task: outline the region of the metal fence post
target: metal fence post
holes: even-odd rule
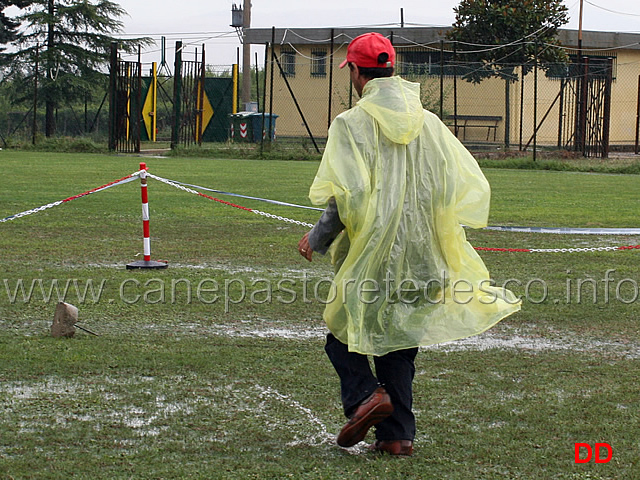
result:
[[[602,158],[608,158],[609,154],[610,132],[611,101],[611,91],[613,76],[613,59],[609,58],[607,62],[607,74],[605,82],[603,119],[602,130]]]
[[[444,123],[444,40],[441,40],[440,43],[440,118]]]
[[[458,117],[457,113],[458,113],[457,107],[458,103],[457,94],[457,42],[453,42],[453,63],[454,73],[453,77],[454,87],[454,128],[455,136],[458,137]]]
[[[520,108],[519,131],[519,151],[523,151],[523,133],[524,111],[524,94],[525,72],[525,66],[521,64],[521,70],[520,101]]]
[[[538,89],[538,42],[536,37],[535,45],[534,58],[534,104],[533,111],[534,121],[533,150],[533,160],[535,163],[537,155],[537,125]]]
[[[580,113],[579,120],[579,137],[578,147],[584,156],[588,156],[587,145],[587,104],[589,85],[589,57],[584,57],[581,64],[582,70],[581,85],[579,103],[579,109]]]
[[[640,150],[639,151],[640,135],[640,74],[638,77],[638,88],[637,109],[636,126],[635,149],[635,154],[638,154]]]
[[[182,42],[177,40],[176,45],[174,71],[174,113],[171,143],[171,149],[175,149],[178,145],[180,136],[181,116],[181,107],[182,101],[181,97],[182,83]]]
[[[139,45],[138,49],[137,78],[135,79],[136,89],[135,96],[136,94],[134,111],[129,114],[135,119],[134,130],[135,137],[134,140],[134,149],[136,153],[140,153],[141,147],[141,132],[142,122],[140,112],[142,112],[142,73],[141,52],[141,48]]]
[[[276,59],[275,50],[275,27],[272,27],[271,53],[271,57],[270,84],[270,102],[269,113],[272,117],[273,114],[273,100],[274,78],[274,60]],[[272,119],[270,116],[268,136],[269,140],[269,145],[271,145],[272,141],[273,124]]]
[[[197,142],[200,147],[203,141],[204,125],[203,127],[204,117],[204,98],[206,94],[205,90],[206,74],[205,49],[205,45],[203,42],[202,47],[202,62],[200,74],[200,83],[197,94],[198,101],[197,112],[197,123],[198,127],[197,134]]]
[[[504,145],[507,150],[510,146],[510,124],[511,120],[510,109],[510,83],[511,79],[507,78],[505,81],[505,130]]]
[[[35,145],[36,144],[37,128],[37,113],[38,91],[38,81],[39,59],[39,45],[36,46],[35,60],[34,83],[34,94],[33,113],[32,136],[32,144]]]
[[[117,107],[116,103],[117,99],[116,92],[117,85],[118,65],[117,57],[118,59],[117,43],[112,41],[111,46],[110,68],[109,89],[109,151],[116,151],[116,115]]]
[[[560,101],[559,105],[558,126],[558,132],[557,147],[559,151],[562,147],[562,137],[564,117],[564,93],[565,85],[567,84],[567,80],[562,77],[560,85]]]
[[[333,68],[334,46],[334,29],[331,29],[330,51],[329,72],[329,93],[328,98],[329,96],[328,107],[328,118],[327,129],[329,129],[331,124],[332,118],[332,100],[333,78]]]
[[[263,84],[262,119],[262,125],[263,133],[265,130],[265,122],[266,100],[267,93],[266,91],[267,83],[268,61],[269,49],[270,47],[268,41],[265,45],[265,52],[263,77]],[[264,151],[265,134],[263,134],[261,138],[261,147],[260,149],[261,159]]]

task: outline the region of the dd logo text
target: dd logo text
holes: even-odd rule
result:
[[[594,447],[586,443],[575,443],[575,463],[586,463],[590,462],[593,456],[595,463],[608,463],[612,458],[612,447],[607,443],[595,443]],[[586,458],[581,458],[581,451],[586,451]],[[603,459],[601,455],[603,449],[606,449],[606,455]]]

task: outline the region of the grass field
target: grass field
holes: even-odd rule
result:
[[[638,293],[640,250],[576,253],[481,253],[494,279],[523,297],[523,310],[479,337],[424,349],[418,357],[414,396],[418,427],[414,457],[402,459],[371,454],[362,444],[344,451],[333,442],[342,424],[337,378],[323,352],[322,300],[332,271],[327,258],[317,256],[310,265],[295,250],[305,227],[263,217],[190,194],[149,179],[152,259],[169,261],[168,270],[126,271],[125,265],[142,257],[139,181],[129,183],[0,225],[0,479],[52,478],[121,479],[127,478],[276,479],[635,479],[640,471],[640,311]],[[490,224],[499,225],[586,227],[639,227],[639,176],[540,171],[486,169],[493,192]],[[69,197],[138,170],[139,157],[1,151],[0,218]],[[159,158],[145,158],[151,174],[217,189],[308,205],[307,194],[318,162]],[[640,244],[640,237],[540,235],[468,230],[468,237],[475,246],[521,248],[593,247]],[[55,307],[60,297],[79,308],[79,323],[100,336],[78,331],[73,339],[53,339],[49,333]],[[221,196],[223,200],[314,224],[317,212]],[[608,463],[574,463],[574,443],[610,443],[614,455]]]

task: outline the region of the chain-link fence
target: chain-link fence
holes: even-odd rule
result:
[[[23,90],[26,82],[32,85],[27,95],[17,93],[14,83],[19,80],[4,79],[0,84],[0,141],[5,144],[31,142],[36,137],[42,135],[45,129],[45,110],[42,95],[38,98],[33,77],[19,81]],[[94,83],[95,88],[83,101],[58,103],[55,110],[56,135],[67,137],[86,137],[99,142],[106,142],[109,130],[108,119],[108,75],[101,80]]]
[[[636,51],[594,52],[581,55],[570,50],[568,63],[537,65],[509,65],[510,78],[486,78],[478,83],[466,81],[468,74],[488,67],[483,64],[465,62],[463,53],[456,56],[444,55],[436,49],[405,49],[397,47],[396,74],[420,84],[423,106],[438,115],[463,142],[476,148],[526,150],[548,148],[578,151],[589,156],[607,156],[609,149],[634,149],[637,139],[639,94],[640,56]],[[332,58],[344,58],[346,45],[342,45],[331,52],[329,46],[296,46],[284,44],[276,46],[266,65],[268,83],[265,110],[278,115],[277,132],[279,142],[296,141],[311,148],[325,141],[331,120],[357,102],[358,98],[349,81],[348,69],[340,70]]]
[[[595,156],[606,156],[609,150],[637,150],[640,106],[640,50],[616,49],[580,52],[568,50],[569,62],[556,65],[508,64],[509,78],[486,78],[478,83],[469,82],[465,78],[489,66],[465,61],[465,54],[450,45],[439,42],[430,46],[397,46],[396,74],[420,84],[423,106],[438,115],[464,143],[476,149],[562,149]],[[330,124],[336,116],[355,105],[359,98],[350,83],[348,68],[339,69],[337,64],[345,58],[347,43],[319,43],[308,45],[283,44],[266,49],[264,58],[256,57],[251,69],[251,97],[248,103],[241,101],[239,89],[243,76],[235,66],[206,63],[205,74],[206,78],[233,80],[235,87],[230,88],[224,83],[207,93],[211,116],[220,115],[220,101],[233,97],[234,111],[249,109],[274,114],[268,128],[274,129],[275,141],[281,147],[292,145],[317,153],[323,150]],[[20,96],[15,94],[15,80],[0,80],[0,141],[30,141],[44,132],[44,108],[42,94],[38,99],[37,78],[32,75],[21,82]],[[107,143],[109,129],[109,80],[106,74],[103,82],[96,82],[94,91],[82,102],[58,105],[56,112],[57,135],[73,137],[89,137],[95,141]],[[174,65],[156,64],[157,86],[154,114],[156,142],[170,142],[174,125]],[[233,121],[225,112],[221,128],[225,131],[214,141],[240,141],[239,136],[233,137]],[[150,88],[153,70],[151,62],[141,65],[143,90]],[[142,142],[151,141],[149,128],[142,130]],[[270,136],[263,133],[264,142]]]

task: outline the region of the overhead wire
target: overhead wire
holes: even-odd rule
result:
[[[315,57],[306,55],[301,52],[297,49],[296,49],[294,45],[288,42],[285,44],[289,47],[300,56],[308,60],[315,60]],[[333,55],[334,57],[341,49],[345,48],[345,44],[340,44],[336,49],[334,49]],[[323,56],[326,58],[331,58],[332,56],[332,55],[328,53]]]
[[[213,40],[235,37],[236,31],[206,31],[202,32],[170,32],[166,34],[146,34],[142,33],[130,34],[122,33],[118,35],[130,35],[149,36],[155,39],[162,37],[176,38],[174,37],[189,38],[187,44],[192,45]],[[497,45],[490,45],[462,42],[458,44],[476,47],[482,47],[475,50],[457,50],[458,54],[462,55],[484,53],[503,48],[522,45],[527,39],[539,34],[553,26],[546,24],[535,31],[517,40]],[[294,29],[286,28],[279,42],[281,46],[286,44],[303,57],[309,59],[310,57],[304,55],[294,46],[297,42],[287,41],[287,35],[293,35],[309,43],[327,44],[332,38],[320,39],[308,38]],[[436,50],[440,50],[433,45],[440,42],[418,43],[402,35],[398,35],[403,40],[409,42],[412,46],[398,45],[397,49],[420,47]],[[400,26],[400,23],[381,23],[377,24],[336,26],[335,29],[356,28],[391,27]],[[598,49],[592,48],[583,48],[583,51],[604,51],[622,49],[634,46],[637,44],[630,44],[624,46]],[[613,13],[632,16],[640,16],[635,14],[625,13],[607,9],[587,0],[585,0],[588,4]],[[344,32],[340,32],[333,39],[339,41],[344,37],[347,43],[354,38]],[[404,25],[415,27],[440,27],[440,25],[413,23],[404,22]],[[545,43],[545,45],[566,50],[576,50],[573,48],[567,47]],[[580,2],[576,1],[569,9],[573,8]],[[160,52],[160,49],[155,49],[148,53]],[[446,54],[454,51],[446,49]],[[442,28],[451,27],[443,24]]]
[[[625,12],[621,12],[606,8],[589,1],[590,0],[584,0],[585,2],[586,3],[592,6],[605,11],[616,14],[626,16],[636,17],[640,17],[640,14],[637,14]]]
[[[236,34],[235,29],[225,31],[212,31],[153,33],[139,33],[117,32],[112,35],[116,37],[138,37],[145,36],[157,40],[163,37],[171,39],[177,38],[187,40],[186,45],[195,45],[216,40],[235,38]],[[509,47],[515,47],[526,43],[526,39],[536,36],[552,26],[547,24],[535,31],[517,40],[497,45],[489,45],[464,42],[458,42],[459,44],[479,48],[474,50],[458,50],[456,54],[465,55],[484,53]],[[281,45],[286,44],[295,50],[297,54],[305,58],[310,59],[294,47],[297,42],[287,41],[287,35],[293,35],[309,43],[327,44],[332,38],[320,39],[308,38],[294,29],[286,28],[280,41]],[[400,34],[396,37],[410,43],[410,45],[397,45],[396,48],[401,49],[419,47],[436,50],[441,50],[435,46],[439,41],[419,43]],[[386,27],[401,27],[398,22],[373,24],[349,25],[334,27],[336,29]],[[583,0],[590,5],[611,13],[640,18],[640,14],[612,10],[596,4],[588,0]],[[639,43],[635,43],[622,46],[606,48],[582,48],[586,52],[592,52],[618,50],[635,46]],[[403,26],[435,28],[450,28],[450,25],[439,25],[404,22]],[[344,32],[340,32],[333,39],[346,43],[354,38]],[[575,48],[545,43],[544,45],[565,50],[575,50]],[[161,52],[160,48],[144,51],[145,54]],[[126,54],[126,58],[134,58],[137,54]],[[167,45],[167,50],[171,51],[175,47]],[[576,1],[569,9],[573,8],[580,2]],[[453,50],[446,49],[445,53],[453,53]]]

